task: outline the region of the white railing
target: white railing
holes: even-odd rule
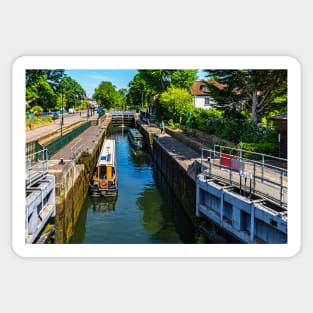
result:
[[[26,185],[30,185],[35,183],[36,181],[44,176],[48,173],[48,153],[47,149],[43,149],[43,150],[37,152],[26,156],[25,162],[26,162],[25,166],[26,172],[26,177],[25,181]]]
[[[259,154],[261,161],[244,158],[242,156],[242,152],[246,152],[244,150],[232,149],[236,152],[233,154],[222,152],[214,147],[214,150],[206,149],[202,149],[201,158],[201,171],[204,176],[220,179],[231,186],[239,187],[240,191],[244,191],[248,188],[250,194],[254,194],[274,201],[282,207],[287,207],[288,179],[288,172],[286,168],[272,165],[265,161],[269,159],[276,159],[282,162],[287,166],[287,160],[273,157],[263,154]]]

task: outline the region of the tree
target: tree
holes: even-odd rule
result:
[[[209,78],[208,83],[210,95],[218,102],[218,106],[226,109],[246,109],[250,112],[252,121],[256,123],[260,122],[262,117],[272,111],[280,107],[287,107],[287,70],[206,70]]]
[[[170,86],[174,86],[180,88],[184,88],[189,89],[197,78],[197,70],[182,70],[173,69],[169,70],[139,70],[139,75],[145,82],[150,89],[156,93],[160,93],[167,90]]]
[[[129,86],[128,92],[126,98],[127,100],[127,104],[135,106],[141,105],[139,106],[144,106],[146,105],[148,101],[148,97],[152,90],[148,88],[147,84],[140,74],[136,74],[133,79],[129,84],[128,86]]]
[[[115,86],[110,82],[101,82],[99,86],[95,89],[93,96],[94,100],[95,98],[96,100],[99,105],[104,107],[108,109],[118,106],[122,103],[121,100],[121,96],[119,92],[117,91]]]
[[[71,108],[75,108],[80,106],[80,101],[86,94],[85,90],[84,90],[80,84],[69,76],[65,76],[59,83],[57,87],[57,93],[63,97],[63,99],[66,99],[66,105],[64,101],[63,106],[66,107],[67,109]]]
[[[39,105],[40,106],[45,110],[47,110],[55,105],[56,94],[44,76],[39,76],[36,81],[32,82],[26,89],[26,100],[30,106],[35,106]]]
[[[57,103],[56,108],[59,110],[63,109],[67,107],[67,98],[65,94],[59,93],[57,95]]]
[[[26,99],[27,103],[31,106],[39,105],[43,107],[44,111],[54,107],[56,100],[56,92],[58,84],[64,75],[64,70],[26,70]]]
[[[57,86],[61,80],[64,76],[64,69],[47,70],[43,69],[33,70],[34,69],[30,70],[26,70],[26,86],[28,86],[37,81],[39,77],[44,77],[54,91],[56,91],[57,87]]]
[[[170,87],[169,89],[161,94],[158,102],[157,111],[157,115],[161,118],[177,120],[182,124],[182,117],[186,115],[192,105],[192,97],[187,90],[182,88]]]
[[[127,104],[127,89],[123,88],[121,89],[119,89],[118,91],[119,95],[120,93],[121,103],[123,107]]]
[[[194,82],[197,78],[197,76],[198,70],[176,70],[172,73],[171,82],[171,86],[175,86],[175,87],[187,89],[189,90],[194,83]]]

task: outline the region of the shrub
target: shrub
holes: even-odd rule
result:
[[[34,106],[31,110],[31,111],[36,117],[40,117],[38,116],[43,112],[43,108],[41,106],[35,105],[37,106]]]
[[[279,148],[278,143],[241,143],[241,147],[244,151],[245,150],[258,153],[269,154],[267,155],[277,156],[278,154]],[[251,158],[251,155],[248,153],[243,153],[243,157],[250,158]]]
[[[168,126],[173,129],[176,129],[176,125],[174,124],[173,119],[170,119],[168,122]]]

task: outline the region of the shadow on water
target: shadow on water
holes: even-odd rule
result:
[[[170,208],[167,214],[171,214],[171,219],[175,222],[177,232],[178,232],[183,243],[195,243],[195,231],[194,227],[192,223],[185,212],[179,200],[175,195],[158,168],[154,167],[153,177],[162,195],[162,199],[164,200],[166,207]]]
[[[150,186],[146,186],[144,190],[139,196],[137,200],[137,206],[143,213],[142,221],[141,222],[144,229],[152,236],[151,240],[158,243],[162,242],[173,243],[177,243],[181,242],[179,235],[176,230],[175,224],[173,222],[171,217],[170,210],[164,203],[160,193],[155,187],[155,184]]]

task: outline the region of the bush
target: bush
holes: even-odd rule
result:
[[[241,143],[241,147],[244,151],[245,150],[258,153],[262,153],[274,156],[277,156],[278,154],[279,148],[278,143]],[[248,153],[243,153],[243,157],[250,158],[251,160],[251,155]]]
[[[178,123],[174,123],[173,120],[174,119],[170,119],[168,122],[168,126],[173,129],[177,129],[179,126],[179,124]]]
[[[43,108],[41,106],[35,105],[37,106],[32,107],[31,112],[37,117],[43,112]]]

